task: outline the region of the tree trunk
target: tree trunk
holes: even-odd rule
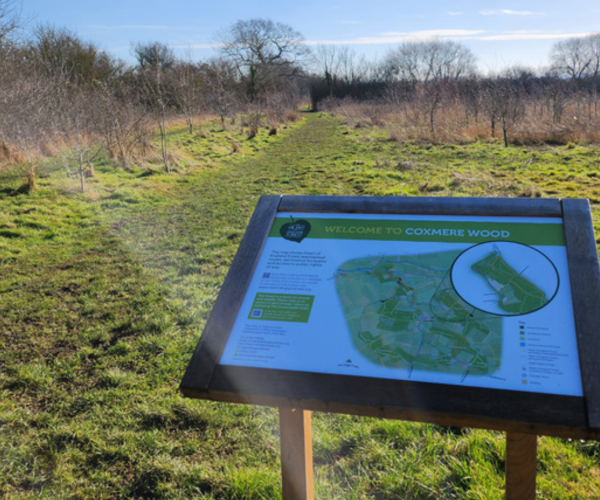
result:
[[[192,135],[194,130],[193,129],[193,118],[191,110],[190,112],[186,114],[186,119],[188,127],[188,131],[190,135]]]
[[[171,171],[168,160],[168,149],[166,127],[166,118],[164,108],[160,112],[159,122],[159,126],[161,143],[161,151],[163,159],[164,166],[167,174]]]
[[[81,191],[83,194],[85,190],[84,175],[84,167],[83,154],[80,150],[78,153],[79,171],[80,181]]]
[[[252,103],[256,100],[257,90],[257,69],[252,65],[249,69],[250,76],[249,89],[248,87],[249,98]]]
[[[115,118],[113,129],[114,128],[115,141],[116,141],[118,153],[118,160],[122,167],[126,169],[128,168],[127,156],[125,152],[121,136],[121,129],[118,122]]]
[[[36,180],[35,176],[34,163],[30,161],[30,167],[29,172],[27,178],[27,188],[28,192],[32,192],[36,190],[37,188]]]
[[[434,109],[432,108],[430,112],[429,121],[430,135],[431,133],[432,139],[435,135],[434,122]]]

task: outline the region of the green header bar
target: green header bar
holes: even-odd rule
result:
[[[533,245],[565,246],[563,227],[562,223],[532,222],[523,223],[455,221],[449,220],[390,220],[354,219],[297,218],[294,222],[301,225],[307,222],[310,227],[302,230],[301,239],[336,239],[425,242],[470,243],[477,243],[489,241],[510,241]],[[269,235],[271,237],[285,237],[287,228],[291,222],[289,217],[277,217]]]

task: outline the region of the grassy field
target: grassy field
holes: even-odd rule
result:
[[[499,144],[439,145],[395,142],[381,129],[349,128],[327,115],[307,114],[303,121],[280,129],[274,137],[265,128],[251,141],[237,130],[224,131],[209,122],[193,137],[182,129],[172,129],[170,141],[179,166],[173,174],[164,174],[158,165],[121,170],[100,159],[85,194],[77,193],[78,181],[66,178],[51,160],[40,166],[39,191],[20,194],[18,182],[0,184],[0,497],[15,499],[192,499],[280,499],[278,418],[275,409],[189,400],[179,396],[178,385],[260,194],[323,194],[544,197],[586,197],[592,201],[595,230],[600,235],[600,148],[587,146],[503,147]],[[502,499],[504,494],[504,437],[501,433],[316,413],[313,418],[316,494],[321,499]],[[540,438],[538,456],[538,499],[600,499],[600,447],[597,443]]]

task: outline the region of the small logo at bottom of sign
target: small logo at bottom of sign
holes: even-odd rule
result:
[[[340,363],[339,362],[338,367],[355,368],[359,368],[359,366],[353,363],[351,359],[347,359],[345,363]]]

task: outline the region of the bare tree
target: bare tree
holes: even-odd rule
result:
[[[141,70],[155,70],[168,71],[175,63],[175,57],[171,48],[160,42],[151,42],[149,43],[137,43],[133,45],[133,54]]]
[[[463,45],[455,41],[433,39],[425,41],[413,41],[405,42],[388,54],[384,63],[388,73],[392,78],[403,80],[428,82],[433,81],[455,81],[463,77],[469,76],[475,73],[476,69],[475,65],[476,59],[472,51]]]
[[[139,102],[139,96],[134,96],[131,88],[122,82],[111,85],[104,85],[97,89],[97,107],[100,111],[98,119],[98,126],[104,139],[106,149],[110,157],[123,167],[127,169],[135,152],[144,148],[146,137],[148,133],[149,123],[148,111]]]
[[[550,58],[552,66],[559,74],[578,80],[588,77],[597,77],[600,70],[600,34],[595,34],[584,37],[572,38],[556,42],[551,49]]]
[[[225,128],[225,121],[234,111],[239,104],[240,100],[240,85],[237,78],[237,72],[236,68],[230,61],[220,58],[216,58],[210,60],[201,66],[201,70],[206,84],[206,90],[205,97],[208,108],[220,117],[222,128]]]
[[[498,76],[489,80],[485,87],[484,107],[487,113],[490,118],[492,130],[492,138],[494,135],[496,124],[499,124],[503,133],[503,140],[506,148],[509,144],[509,133],[512,128],[524,118],[525,110],[524,91],[521,83],[510,76]]]
[[[547,109],[552,119],[553,123],[557,124],[561,123],[566,108],[569,91],[569,82],[559,78],[552,78],[545,86],[543,90]]]
[[[589,48],[591,55],[591,59],[592,61],[590,67],[592,74],[592,83],[591,87],[592,95],[591,101],[593,106],[594,117],[597,117],[598,113],[597,83],[600,76],[600,32],[589,36],[588,38]],[[591,114],[591,106],[590,108],[590,116]]]
[[[314,56],[314,62],[318,71],[322,74],[326,85],[329,97],[333,97],[333,91],[334,85],[338,77],[339,71],[341,65],[340,54],[340,49],[335,45],[329,45],[319,44],[316,49]]]
[[[456,42],[433,39],[425,41],[404,42],[395,50],[389,53],[384,62],[385,71],[389,80],[408,82],[420,96],[426,106],[431,136],[435,135],[435,114],[445,95],[449,95],[457,81],[475,74],[475,57],[470,49]]]
[[[223,55],[234,63],[247,83],[247,92],[251,101],[255,100],[262,94],[270,90],[277,85],[287,81],[298,73],[299,66],[305,59],[309,52],[307,47],[303,44],[304,38],[300,33],[288,25],[265,19],[253,19],[245,21],[238,21],[227,30],[221,32],[217,37],[217,42]]]
[[[91,92],[86,92],[81,89],[69,93],[69,112],[62,131],[64,137],[62,155],[68,175],[79,177],[81,193],[85,192],[85,179],[94,175],[93,161],[97,158],[102,150],[102,146],[97,139],[96,128],[91,119],[100,109],[96,102],[97,95]]]
[[[173,107],[175,102],[171,70],[175,60],[172,50],[167,46],[158,42],[146,44],[134,44],[133,51],[139,65],[137,72],[140,96],[144,105],[153,112],[159,129],[161,152],[164,166],[167,173],[171,172],[168,156],[168,142],[166,118],[169,112]]]
[[[39,25],[34,32],[34,38],[30,41],[27,56],[33,64],[51,78],[64,78],[68,83],[77,85],[92,86],[114,79],[124,71],[124,65],[113,58],[107,53],[101,50],[93,42],[86,42],[70,31],[64,28],[57,28],[47,25]]]
[[[597,117],[597,82],[600,77],[600,32],[582,37],[572,38],[555,43],[551,50],[550,57],[552,68],[558,75],[570,78],[579,89],[585,89],[587,93],[587,101],[589,118],[592,119],[592,115]],[[580,100],[577,107],[581,106]]]
[[[574,38],[558,42],[553,46],[550,54],[552,65],[559,73],[567,76],[576,80],[582,78],[585,74],[589,67],[591,62],[586,53],[584,40],[580,38]]]
[[[346,46],[328,45],[318,45],[312,60],[313,69],[319,76],[319,81],[314,78],[310,86],[311,101],[313,110],[317,110],[319,100],[335,97],[339,98],[346,97],[359,98],[366,89],[365,83],[377,81],[376,70],[377,66],[368,62],[364,56],[359,55],[352,49]]]
[[[199,67],[188,60],[189,61],[177,61],[173,66],[173,82],[175,86],[174,96],[178,107],[184,114],[188,128],[189,133],[192,134],[194,130],[194,117],[199,114],[202,100],[201,97],[204,91],[204,83],[201,76]]]
[[[600,32],[595,34],[590,34],[587,38],[591,60],[590,70],[593,76],[597,78],[600,74]]]
[[[482,106],[483,94],[481,90],[481,83],[480,79],[474,76],[471,76],[460,82],[459,89],[459,94],[464,106],[465,112],[465,122],[468,127],[470,120],[472,116],[476,125],[478,124],[479,116]]]
[[[20,5],[14,0],[0,0],[0,45],[6,42],[6,41],[21,25],[21,16]]]
[[[28,170],[28,183],[31,189],[35,186],[35,165],[34,161],[42,149],[49,141],[60,120],[53,112],[56,108],[55,97],[59,89],[58,82],[54,80],[48,80],[27,61],[24,48],[6,40],[0,47],[0,143],[11,152],[13,162],[20,163]],[[6,158],[10,162],[11,158]]]

